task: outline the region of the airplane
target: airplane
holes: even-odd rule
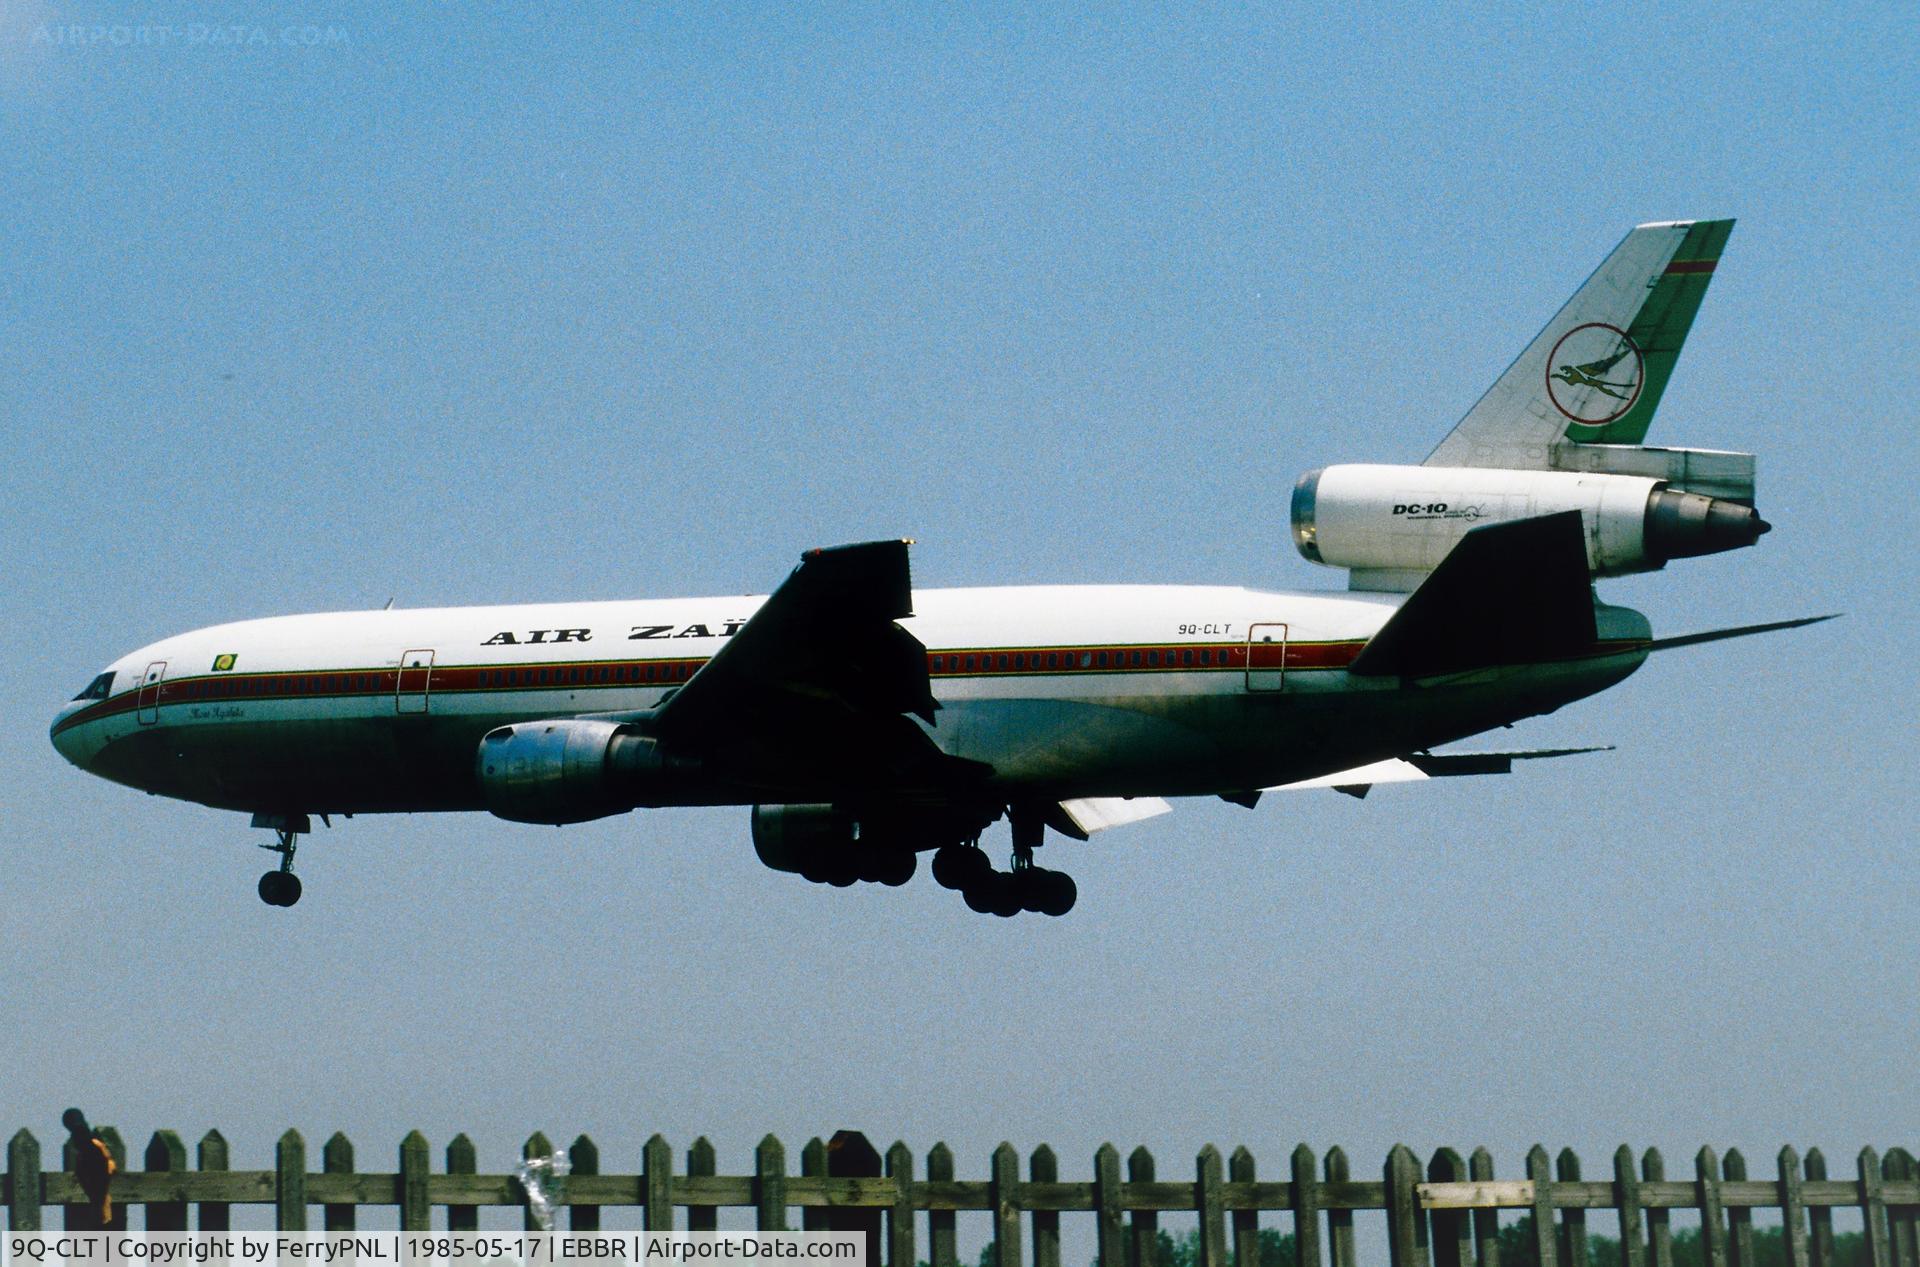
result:
[[[744,805],[760,861],[817,883],[903,885],[930,851],[934,878],[984,914],[1065,913],[1077,900],[1074,880],[1033,860],[1048,830],[1077,839],[1168,811],[1168,798],[1217,797],[1252,809],[1266,791],[1321,787],[1362,795],[1375,783],[1507,772],[1515,762],[1595,750],[1434,752],[1435,748],[1560,707],[1624,681],[1655,651],[1814,623],[1826,615],[1656,639],[1645,615],[1599,601],[1594,581],[1753,545],[1770,527],[1755,510],[1752,455],[1642,444],[1733,223],[1701,220],[1636,226],[1421,465],[1334,465],[1302,475],[1291,495],[1291,538],[1306,560],[1349,573],[1346,592],[1279,592],[1218,586],[1122,585],[914,589],[906,540],[814,548],[769,596],[336,612],[237,621],[162,639],[116,660],[59,712],[50,734],[57,751],[86,772],[148,792],[250,814],[280,860],[257,884],[268,905],[293,906],[302,893],[293,858],[314,816],[484,810],[516,823],[569,825],[654,806]],[[1012,829],[1010,866],[997,869],[979,841],[1004,816]]]

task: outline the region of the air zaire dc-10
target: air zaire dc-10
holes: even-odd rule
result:
[[[767,866],[828,884],[905,883],[928,850],[935,878],[982,912],[1063,914],[1076,900],[1071,878],[1033,863],[1047,828],[1075,838],[1166,811],[1166,797],[1216,796],[1251,808],[1264,790],[1328,786],[1361,795],[1376,782],[1508,771],[1513,760],[1567,751],[1434,753],[1434,747],[1558,708],[1624,680],[1655,650],[1808,623],[1812,618],[1657,639],[1642,614],[1598,601],[1593,578],[1662,569],[1670,560],[1751,546],[1769,527],[1756,513],[1751,455],[1642,445],[1733,222],[1652,223],[1635,228],[1421,465],[1338,465],[1305,474],[1292,492],[1292,538],[1307,560],[1349,572],[1346,593],[1288,593],[1224,587],[1102,586],[913,590],[903,540],[812,550],[771,596],[314,614],[242,621],[166,638],[116,661],[58,714],[52,742],[77,767],[140,790],[251,813],[281,858],[259,881],[260,897],[282,907],[299,899],[294,847],[316,814],[485,810],[515,822],[568,825],[649,806],[750,805],[752,844]],[[1012,866],[996,870],[978,841],[1002,815],[1011,822]]]

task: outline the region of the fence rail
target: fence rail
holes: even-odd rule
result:
[[[789,1173],[784,1145],[770,1134],[756,1147],[751,1175],[717,1175],[712,1144],[698,1138],[677,1173],[668,1142],[656,1135],[644,1146],[641,1172],[602,1174],[597,1146],[583,1134],[566,1151],[572,1170],[552,1202],[566,1208],[571,1229],[596,1230],[604,1207],[638,1208],[647,1229],[671,1229],[678,1209],[688,1230],[713,1229],[720,1208],[750,1208],[762,1230],[785,1230],[796,1207],[803,1227],[868,1232],[873,1267],[915,1267],[923,1221],[929,1267],[957,1267],[954,1214],[964,1210],[993,1214],[993,1264],[1002,1267],[1060,1267],[1059,1214],[1094,1213],[1099,1267],[1155,1267],[1159,1212],[1198,1215],[1198,1267],[1259,1264],[1260,1213],[1282,1214],[1295,1238],[1296,1267],[1355,1267],[1354,1211],[1384,1212],[1391,1267],[1498,1267],[1498,1210],[1531,1212],[1535,1255],[1542,1267],[1587,1267],[1586,1211],[1611,1210],[1618,1214],[1620,1267],[1673,1267],[1671,1210],[1699,1212],[1702,1267],[1757,1267],[1751,1212],[1779,1211],[1785,1267],[1838,1267],[1832,1211],[1846,1207],[1862,1214],[1864,1267],[1920,1267],[1920,1167],[1907,1149],[1861,1149],[1851,1178],[1831,1178],[1821,1150],[1779,1150],[1773,1178],[1751,1179],[1740,1151],[1696,1153],[1693,1178],[1669,1180],[1659,1150],[1615,1152],[1610,1180],[1583,1180],[1577,1155],[1530,1150],[1523,1180],[1498,1180],[1489,1152],[1441,1149],[1424,1165],[1404,1146],[1391,1150],[1377,1180],[1354,1180],[1342,1148],[1318,1157],[1303,1143],[1289,1155],[1287,1180],[1258,1180],[1254,1155],[1240,1147],[1227,1160],[1210,1144],[1195,1157],[1192,1180],[1158,1180],[1152,1155],[1138,1147],[1125,1160],[1110,1143],[1096,1150],[1090,1182],[1060,1181],[1056,1154],[1044,1144],[1030,1155],[1025,1179],[1011,1144],[994,1149],[987,1180],[955,1180],[952,1151],[936,1143],[916,1179],[914,1154],[900,1142],[881,1155],[858,1133],[840,1132],[830,1144],[813,1138],[801,1151],[799,1174]],[[128,1206],[141,1205],[150,1230],[186,1230],[190,1205],[202,1230],[227,1229],[233,1205],[272,1205],[279,1230],[306,1230],[311,1206],[322,1208],[321,1231],[352,1231],[359,1206],[393,1207],[403,1230],[426,1230],[439,1206],[450,1230],[473,1229],[481,1206],[528,1207],[527,1192],[514,1174],[477,1174],[474,1145],[463,1133],[446,1146],[443,1171],[432,1172],[429,1142],[417,1131],[401,1141],[396,1171],[356,1171],[352,1143],[337,1133],[321,1149],[322,1170],[308,1171],[305,1139],[291,1129],[279,1139],[272,1170],[229,1169],[227,1141],[215,1130],[199,1141],[193,1169],[179,1135],[159,1130],[146,1146],[143,1170],[127,1170],[125,1144],[112,1128],[99,1130],[121,1169],[111,1183],[116,1225],[126,1226]],[[9,1141],[3,1198],[12,1230],[41,1230],[46,1206],[61,1206],[66,1227],[86,1226],[88,1212],[67,1142],[60,1170],[43,1170],[39,1140],[23,1129]],[[538,1132],[523,1146],[522,1158],[553,1156],[552,1144]]]

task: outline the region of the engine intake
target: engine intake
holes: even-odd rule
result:
[[[479,746],[476,762],[477,775],[490,813],[510,821],[554,825],[582,822],[632,810],[638,802],[642,788],[667,767],[656,741],[627,726],[605,721],[570,719],[508,725],[486,733]]]
[[[1352,569],[1354,588],[1408,588],[1437,565],[1469,530],[1479,525],[1576,510],[1582,513],[1590,571],[1599,577],[1657,570],[1669,561],[1749,546],[1770,528],[1749,504],[1676,489],[1662,479],[1624,474],[1349,464],[1310,471],[1298,480],[1292,497],[1292,534],[1299,553],[1313,562]]]

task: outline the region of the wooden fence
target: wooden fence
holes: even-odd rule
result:
[[[656,1135],[645,1144],[640,1173],[601,1173],[598,1147],[583,1134],[567,1150],[572,1169],[558,1198],[573,1229],[598,1229],[604,1207],[638,1208],[647,1229],[673,1228],[677,1206],[688,1230],[714,1229],[720,1207],[750,1208],[760,1229],[785,1230],[796,1207],[804,1229],[868,1230],[874,1267],[916,1267],[923,1225],[929,1267],[956,1267],[955,1212],[990,1212],[995,1267],[1060,1267],[1060,1215],[1076,1211],[1096,1216],[1098,1267],[1155,1267],[1159,1214],[1182,1211],[1198,1217],[1198,1267],[1257,1267],[1261,1215],[1278,1215],[1295,1238],[1298,1267],[1356,1267],[1355,1212],[1383,1212],[1391,1267],[1498,1267],[1498,1210],[1530,1212],[1537,1260],[1545,1267],[1588,1267],[1587,1212],[1615,1211],[1621,1267],[1673,1267],[1672,1210],[1698,1212],[1703,1267],[1757,1267],[1752,1213],[1778,1210],[1785,1267],[1837,1267],[1833,1210],[1858,1209],[1867,1267],[1920,1267],[1920,1170],[1907,1149],[1859,1152],[1852,1177],[1831,1178],[1821,1151],[1780,1150],[1773,1178],[1751,1178],[1740,1152],[1698,1151],[1692,1179],[1669,1179],[1658,1150],[1615,1152],[1610,1178],[1585,1179],[1571,1149],[1552,1158],[1538,1145],[1527,1155],[1524,1180],[1498,1180],[1488,1151],[1439,1150],[1425,1165],[1405,1146],[1392,1149],[1377,1180],[1355,1180],[1341,1148],[1319,1158],[1303,1143],[1289,1157],[1287,1178],[1260,1180],[1252,1153],[1239,1147],[1225,1160],[1211,1144],[1199,1151],[1191,1178],[1162,1180],[1144,1147],[1125,1158],[1109,1143],[1096,1150],[1091,1181],[1061,1181],[1056,1154],[1045,1144],[1033,1151],[1022,1179],[1019,1154],[1007,1143],[993,1150],[985,1180],[956,1180],[952,1150],[937,1143],[916,1178],[914,1154],[897,1142],[881,1156],[857,1133],[841,1132],[830,1145],[814,1138],[801,1151],[799,1174],[790,1174],[785,1147],[771,1135],[759,1142],[751,1175],[718,1175],[711,1143],[696,1139],[677,1174],[668,1142]],[[149,1230],[187,1230],[190,1204],[202,1229],[227,1229],[234,1204],[272,1205],[279,1230],[308,1230],[310,1206],[321,1206],[323,1231],[353,1230],[359,1206],[395,1207],[402,1230],[427,1230],[438,1205],[450,1230],[474,1229],[479,1206],[526,1206],[526,1193],[512,1174],[478,1174],[474,1146],[463,1133],[446,1146],[444,1172],[432,1172],[428,1140],[414,1131],[398,1147],[398,1171],[357,1171],[352,1143],[337,1133],[321,1148],[321,1170],[309,1172],[306,1141],[291,1129],[278,1142],[273,1170],[230,1170],[227,1141],[215,1130],[199,1141],[193,1169],[177,1133],[158,1131],[146,1147],[143,1170],[129,1171],[118,1133],[100,1130],[122,1168],[111,1183],[119,1223],[139,1204]],[[46,1205],[64,1205],[69,1227],[85,1216],[68,1143],[61,1171],[43,1170],[39,1141],[23,1129],[9,1143],[4,1198],[13,1230],[41,1230]],[[551,1142],[536,1133],[523,1148],[523,1157],[550,1156]]]

